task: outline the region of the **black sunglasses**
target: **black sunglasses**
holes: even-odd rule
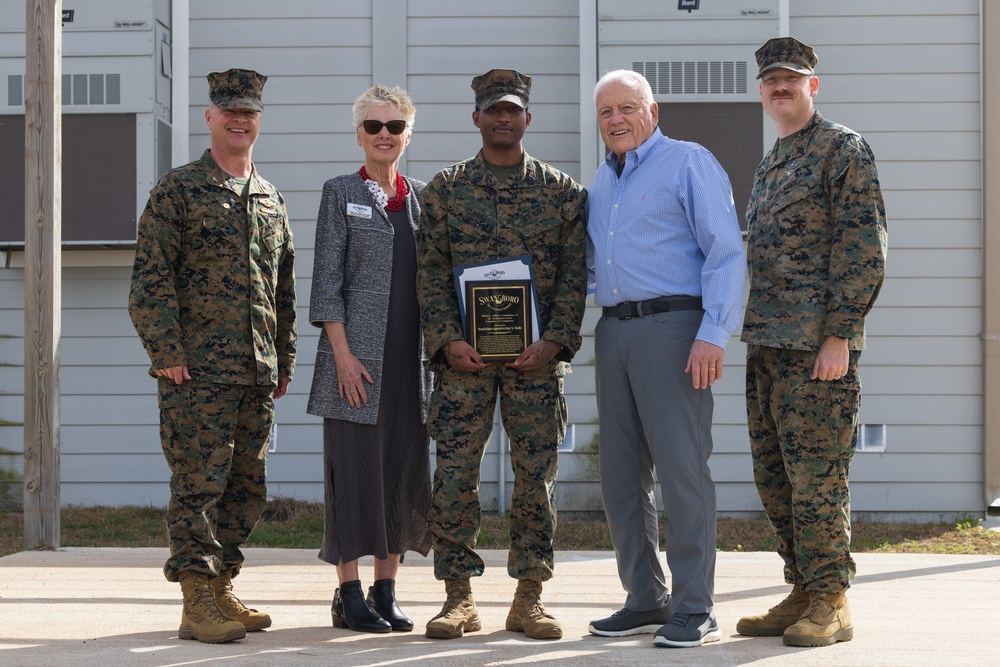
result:
[[[404,131],[407,125],[406,121],[402,120],[395,120],[383,123],[377,120],[363,120],[362,125],[366,133],[370,135],[375,135],[379,134],[382,128],[386,127],[391,134],[398,135]]]

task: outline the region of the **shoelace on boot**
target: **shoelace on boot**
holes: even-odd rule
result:
[[[770,612],[782,609],[793,604],[793,598],[796,596],[794,591],[784,599],[776,605],[768,610]]]
[[[200,605],[210,617],[210,621],[223,622],[231,620],[216,606],[214,593],[209,585],[196,589],[194,602],[196,606]]]
[[[222,599],[239,613],[248,613],[249,609],[244,605],[240,599],[233,594],[231,585],[224,585],[221,586],[220,592],[216,599]]]
[[[529,617],[535,617],[554,618],[554,616],[548,613],[540,601],[536,601],[533,605],[529,613]]]
[[[814,617],[820,615],[829,616],[834,607],[828,603],[818,594],[813,594],[810,599],[810,603],[805,615],[804,618],[809,618],[815,621]]]

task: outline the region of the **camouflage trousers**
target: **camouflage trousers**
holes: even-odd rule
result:
[[[190,382],[178,385],[160,378],[158,388],[161,445],[171,471],[170,494],[166,520],[171,554],[163,569],[167,580],[176,582],[181,571],[190,570],[216,576],[222,572],[237,575],[244,560],[240,547],[245,543],[262,512],[266,502],[266,463],[267,447],[273,420],[273,387]]]
[[[544,369],[526,373],[495,364],[473,374],[448,368],[435,375],[435,389],[430,401],[428,423],[430,435],[436,442],[436,465],[429,522],[433,538],[435,577],[439,579],[459,579],[482,575],[485,563],[475,550],[480,528],[479,488],[481,464],[493,426],[494,407],[499,393],[501,419],[509,437],[514,483],[509,521],[511,547],[508,556],[508,574],[516,579],[549,580],[553,573],[553,541],[556,524],[555,485],[558,457],[557,447],[566,432],[567,410],[563,392],[563,376],[569,364],[551,361]]]
[[[855,450],[860,402],[859,351],[851,351],[848,373],[839,381],[822,381],[809,379],[817,352],[757,347],[748,358],[746,378],[747,412],[755,483],[766,514],[776,534],[786,582],[800,585],[804,590],[839,592],[847,589],[855,574],[855,563],[850,553],[850,497],[848,483],[849,468]]]

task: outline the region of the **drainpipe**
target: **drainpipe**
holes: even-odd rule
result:
[[[981,119],[982,151],[983,277],[983,369],[983,457],[985,505],[989,514],[1000,514],[1000,410],[994,409],[1000,402],[1000,198],[994,185],[1000,183],[1000,128],[996,127],[1000,119],[1000,3],[980,1],[982,35],[981,56],[982,115]]]

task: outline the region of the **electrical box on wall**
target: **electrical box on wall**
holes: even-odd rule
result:
[[[62,238],[65,245],[104,247],[134,244],[136,237],[136,223],[153,183],[170,167],[172,124],[171,96],[172,90],[170,0],[63,0],[62,35]],[[24,223],[25,6],[23,0],[0,0],[0,97],[0,202],[0,247],[23,247]]]

